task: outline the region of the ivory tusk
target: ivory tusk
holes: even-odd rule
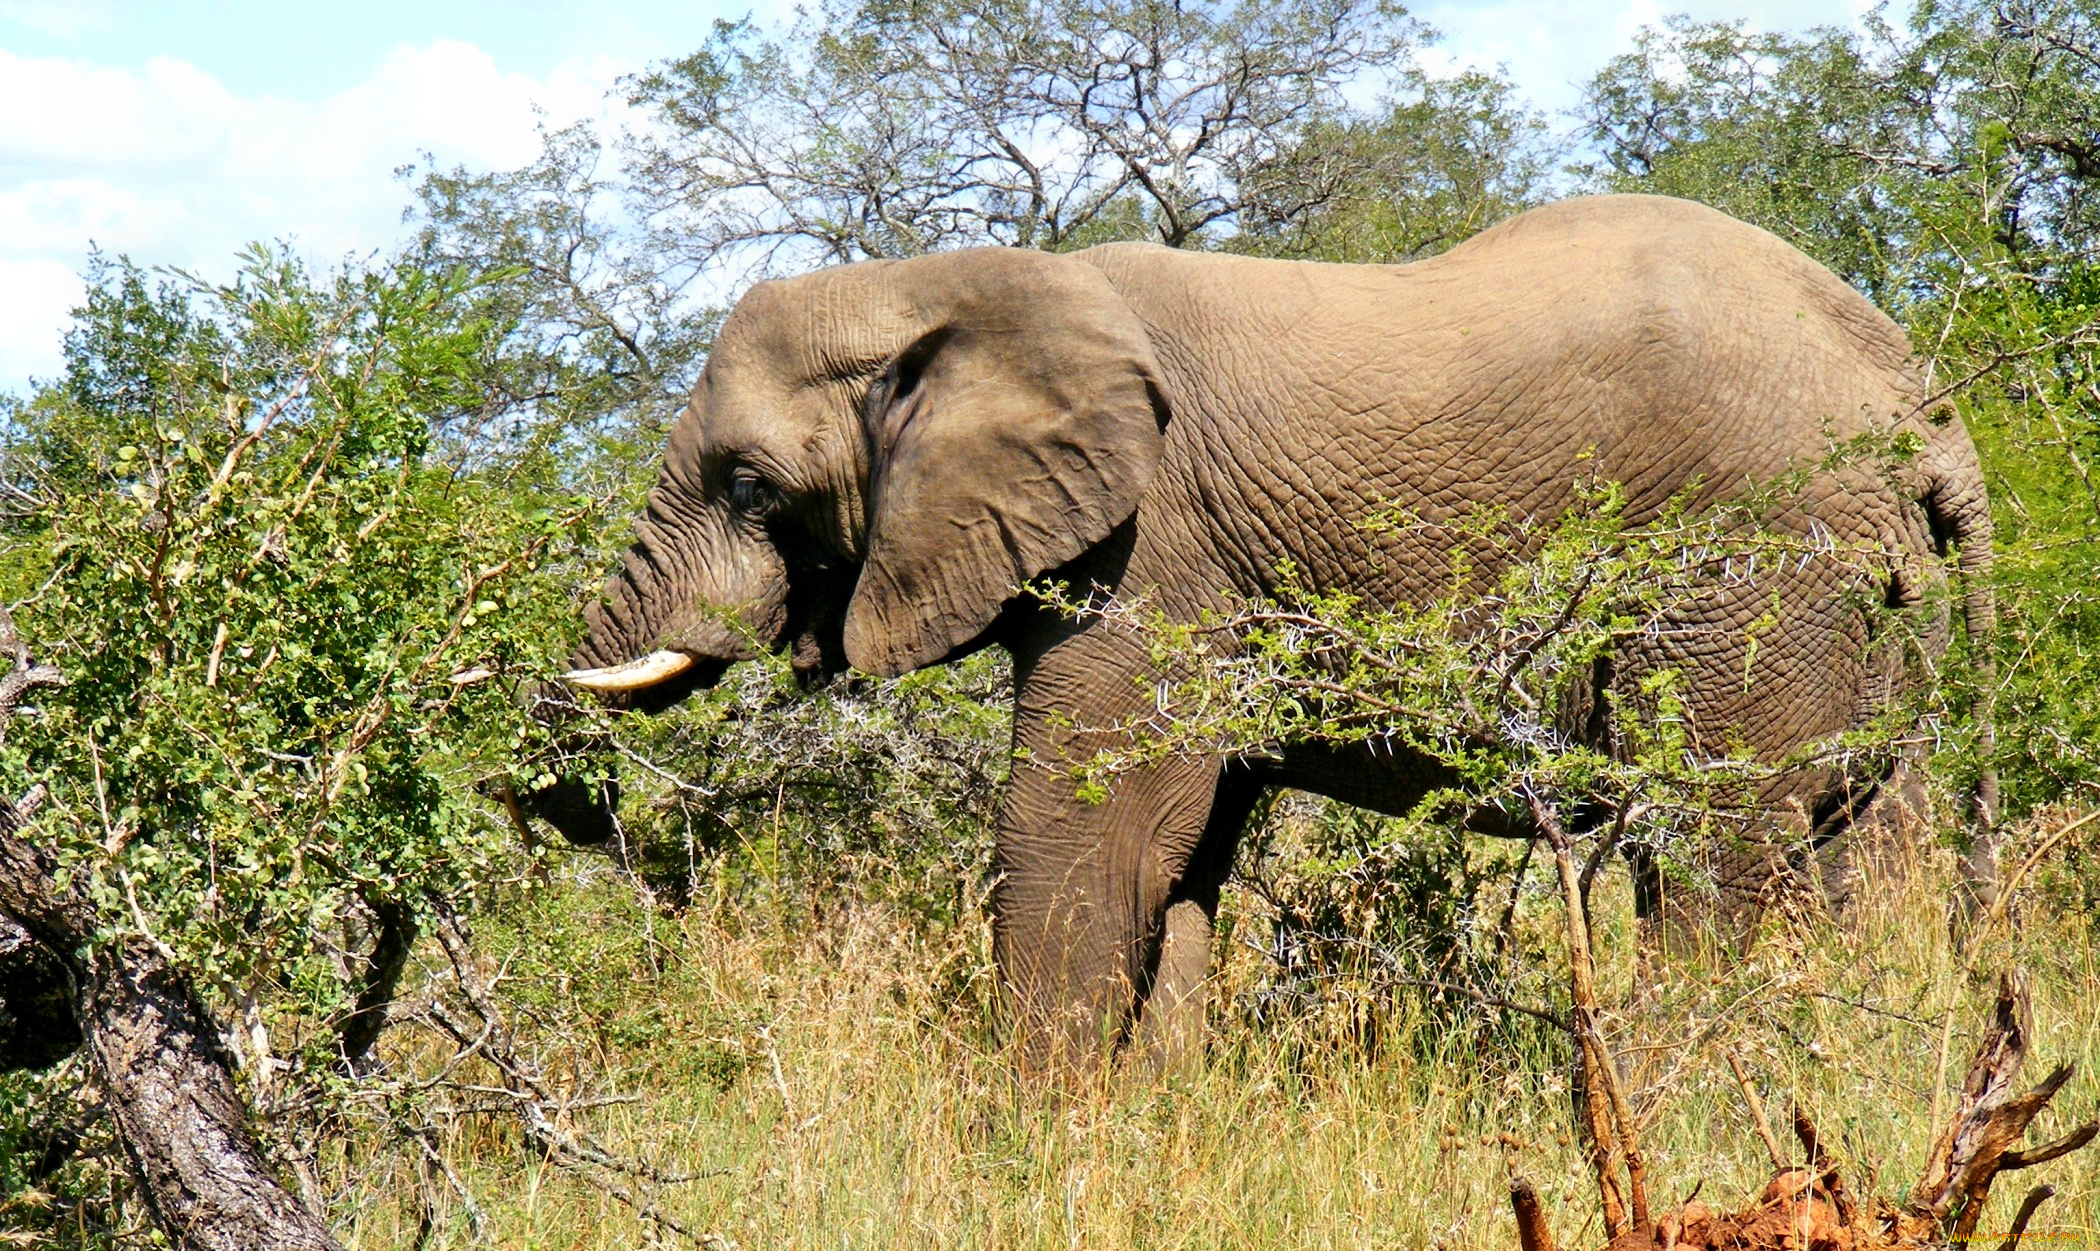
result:
[[[453,674],[448,680],[454,686],[463,687],[481,682],[495,676],[495,671],[485,667],[476,667]]]
[[[600,693],[617,693],[647,688],[679,675],[694,664],[693,658],[682,652],[663,650],[617,666],[571,671],[560,676],[559,680],[571,686]]]

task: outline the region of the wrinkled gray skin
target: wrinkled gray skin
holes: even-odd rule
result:
[[[790,650],[799,669],[895,675],[997,643],[1015,657],[1015,766],[997,824],[996,951],[1030,1059],[1083,1058],[1134,1032],[1171,1055],[1197,1035],[1217,892],[1258,791],[1280,784],[1399,814],[1440,779],[1423,761],[1298,748],[1253,765],[1188,754],[1122,778],[1104,803],[1084,803],[1054,766],[1092,753],[1073,728],[1115,725],[1149,699],[1130,639],[1020,606],[1013,588],[1051,570],[1191,615],[1226,598],[1271,592],[1286,561],[1309,583],[1394,603],[1424,599],[1448,573],[1448,531],[1366,534],[1366,514],[1398,505],[1435,523],[1491,501],[1519,517],[1557,517],[1585,474],[1627,484],[1638,520],[1696,478],[1713,494],[1826,456],[1831,440],[1898,423],[1927,441],[1901,483],[1856,474],[1816,484],[1793,519],[1887,551],[1889,603],[1925,601],[1950,546],[1974,574],[1990,552],[1987,502],[1970,438],[1945,411],[1919,417],[1922,384],[1903,333],[1855,292],[1777,238],[1694,204],[1647,196],[1563,201],[1515,218],[1436,259],[1394,268],[1269,261],[1120,244],[1059,256],[996,248],[845,266],[756,287],[736,306],[672,435],[632,551],[590,615],[577,666],[608,666],[668,648],[707,662],[629,704],[665,707],[761,646]],[[1680,630],[1629,648],[1599,679],[1623,689],[1662,665],[1681,669],[1694,732],[1710,743],[1731,735],[1771,755],[1858,724],[1888,697],[1899,667],[1868,642],[1827,560],[1743,594],[1709,596]],[[1827,840],[1859,805],[1834,773],[1815,773],[1768,794],[1778,824]],[[598,838],[611,824],[606,804],[571,786],[538,806],[575,838]],[[1724,887],[1755,896],[1773,859],[1737,855]],[[1782,619],[1762,633],[1746,690],[1745,630],[1781,589]],[[1980,579],[1967,581],[1972,629],[1990,612]]]

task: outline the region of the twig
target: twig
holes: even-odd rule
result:
[[[1742,1091],[1753,1116],[1753,1125],[1765,1147],[1775,1172],[1784,1170],[1786,1166],[1780,1147],[1772,1130],[1761,1098],[1736,1054],[1731,1050],[1726,1053],[1726,1058]]]
[[[776,1092],[781,1101],[784,1117],[791,1124],[797,1119],[794,1102],[787,1087],[770,1023],[757,1031],[757,1037],[764,1043],[772,1080]]]
[[[483,1212],[467,1187],[431,1140],[434,1127],[425,1124],[412,1134],[427,1161],[438,1169],[465,1209],[471,1229],[478,1240],[484,1238],[486,1222]]]
[[[205,684],[208,689],[216,687],[224,652],[229,636],[228,624],[223,619],[218,622],[213,642],[209,652]]]
[[[1510,1197],[1518,1229],[1521,1251],[1556,1251],[1556,1246],[1544,1214],[1537,1191],[1528,1180],[1514,1176],[1510,1183]]]
[[[1986,918],[1986,923],[2001,922],[2009,912],[2009,902],[2014,892],[2032,870],[2051,852],[2060,845],[2073,833],[2100,819],[2099,808],[2061,826],[2042,841],[2005,880]],[[1985,931],[1980,929],[1977,936],[1979,941]]]
[[[663,1210],[649,1192],[658,1186],[683,1184],[706,1174],[668,1172],[642,1161],[622,1158],[560,1121],[570,1104],[554,1099],[539,1068],[520,1054],[492,993],[492,983],[484,979],[457,916],[440,906],[433,927],[453,973],[454,982],[471,1013],[482,1020],[476,1030],[439,1000],[427,1005],[425,1016],[464,1049],[478,1052],[505,1081],[502,1088],[480,1087],[481,1092],[507,1094],[527,1134],[557,1165],[578,1170],[645,1219],[702,1247],[727,1245],[717,1234],[695,1230]],[[631,1187],[618,1179],[624,1176],[637,1183]]]
[[[1527,839],[1522,859],[1512,875],[1509,896],[1495,932],[1495,955],[1499,959],[1507,955],[1514,941],[1513,926],[1525,875],[1537,846],[1537,839]]]
[[[2018,1251],[2028,1223],[2040,1205],[2056,1193],[2051,1186],[2041,1185],[2032,1188],[2024,1198],[2010,1227],[2006,1239],[2000,1244],[1999,1251]]]
[[[1806,1155],[1808,1164],[1812,1172],[1820,1173],[1828,1167],[1828,1155],[1823,1149],[1817,1129],[1804,1110],[1796,1105],[1793,1116],[1793,1127]]]

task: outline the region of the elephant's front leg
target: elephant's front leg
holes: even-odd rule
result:
[[[1200,1064],[1205,1041],[1215,917],[1222,887],[1251,814],[1265,788],[1246,765],[1228,764],[1221,770],[1204,835],[1193,856],[1178,875],[1162,918],[1161,935],[1139,1021],[1139,1044],[1155,1073],[1185,1072]]]
[[[1012,996],[1021,1062],[1029,1071],[1071,1071],[1101,1065],[1129,1035],[1155,986],[1178,1007],[1192,996],[1208,962],[1209,913],[1222,872],[1206,839],[1222,766],[1214,756],[1173,756],[1114,775],[1104,796],[1086,797],[1074,770],[1102,748],[1130,740],[1123,731],[1142,694],[1131,667],[1109,647],[1082,634],[1066,640],[1017,674],[1016,757],[997,832],[993,951]],[[1180,910],[1166,961],[1170,906]]]

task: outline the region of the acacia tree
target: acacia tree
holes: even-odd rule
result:
[[[482,312],[507,329],[482,362],[485,400],[450,434],[494,448],[513,473],[530,466],[544,478],[565,477],[581,486],[605,481],[613,455],[629,461],[646,449],[627,447],[629,436],[658,439],[698,370],[720,312],[689,290],[695,275],[674,255],[657,252],[622,213],[627,173],[609,165],[603,139],[586,123],[543,134],[542,150],[534,160],[512,171],[423,168],[416,182],[406,260],[417,267],[471,276]]]
[[[1390,152],[1374,152],[1379,114],[1352,101],[1422,99],[1436,120],[1485,109],[1498,122],[1521,111],[1471,78],[1444,100],[1430,96],[1410,54],[1430,33],[1386,0],[1174,4],[1153,0],[1101,0],[1071,5],[1009,0],[987,7],[929,0],[826,4],[775,37],[747,23],[720,24],[703,49],[629,80],[630,98],[658,123],[633,141],[634,180],[663,252],[704,259],[742,248],[783,265],[900,256],[979,242],[1059,250],[1117,238],[1148,238],[1176,247],[1206,246],[1243,233],[1288,234],[1395,170]],[[1391,186],[1403,198],[1423,188]]]
[[[515,323],[494,389],[534,430],[659,436],[709,344],[720,300],[754,275],[817,264],[984,244],[1064,249],[1123,238],[1342,260],[1403,260],[1440,250],[1549,194],[1556,149],[1545,123],[1502,79],[1474,71],[1435,79],[1413,63],[1414,49],[1435,35],[1385,0],[1178,5],[1129,0],[1077,5],[1008,0],[987,8],[927,0],[838,1],[774,30],[746,22],[720,24],[701,48],[624,80],[640,125],[616,141],[583,123],[545,135],[541,156],[514,171],[413,168],[417,256],[479,275]]]

